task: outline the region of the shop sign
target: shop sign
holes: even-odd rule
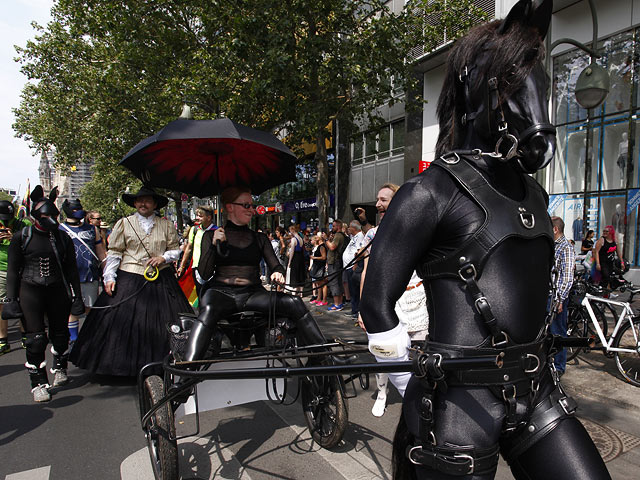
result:
[[[419,172],[417,173],[421,173],[424,171],[429,168],[429,167],[432,162],[430,161],[420,161],[419,164]]]
[[[627,215],[630,215],[634,209],[640,205],[640,189],[632,189],[628,192]]]
[[[552,215],[555,210],[562,204],[566,198],[566,194],[559,194],[557,195],[551,195],[549,198],[549,202],[548,211],[549,215]]]
[[[263,215],[266,213],[266,209],[265,206],[261,205],[260,205],[256,207],[256,210],[257,214],[262,215]]]
[[[310,198],[292,201],[285,202],[283,208],[285,213],[286,212],[302,211],[309,210],[313,210],[317,209],[317,197]],[[329,203],[331,207],[334,203],[334,196],[330,195]]]

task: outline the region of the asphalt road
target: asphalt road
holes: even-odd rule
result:
[[[55,392],[50,403],[33,404],[17,329],[13,325],[10,330],[13,351],[0,358],[0,480],[153,479],[143,432],[139,425],[136,391],[134,380],[94,376],[73,367],[69,370],[71,383]],[[342,444],[332,451],[321,449],[311,441],[299,403],[283,407],[262,401],[201,414],[200,434],[179,440],[180,471],[182,479],[350,479],[391,478],[391,441],[400,411],[400,397],[392,391],[387,411],[382,418],[374,418],[370,412],[374,396],[374,390],[364,391],[357,386],[357,397],[349,399],[349,425]],[[574,390],[581,404],[580,415],[608,463],[613,478],[635,478],[640,464],[640,416],[633,407],[637,389],[621,382],[606,364],[598,364],[595,352],[569,368],[565,377],[569,389]],[[341,313],[329,313],[313,309],[326,336],[364,340],[364,335]],[[178,425],[179,433],[187,435],[194,430],[194,415],[184,417]],[[507,466],[501,462],[496,479],[512,479]]]

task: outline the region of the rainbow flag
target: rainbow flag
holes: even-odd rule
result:
[[[192,267],[191,262],[189,267],[184,271],[182,275],[178,280],[178,282],[185,296],[188,300],[192,307],[197,308],[199,304],[195,286],[195,282],[193,278]]]
[[[22,219],[27,218],[30,213],[30,202],[31,204],[30,197],[30,181],[28,178],[27,183],[26,191],[21,204],[18,210],[18,218]]]

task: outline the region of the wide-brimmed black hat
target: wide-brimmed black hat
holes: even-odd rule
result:
[[[136,198],[145,196],[149,196],[153,197],[157,204],[157,209],[164,208],[168,203],[168,198],[157,193],[152,189],[148,187],[142,186],[137,193],[133,194],[129,194],[125,193],[122,196],[123,201],[128,205],[135,208],[134,202]]]

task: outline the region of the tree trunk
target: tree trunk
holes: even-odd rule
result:
[[[323,128],[319,128],[316,137],[316,146],[315,159],[317,171],[317,203],[319,223],[319,228],[326,228],[328,221],[329,193],[329,171],[327,159],[327,154]]]

